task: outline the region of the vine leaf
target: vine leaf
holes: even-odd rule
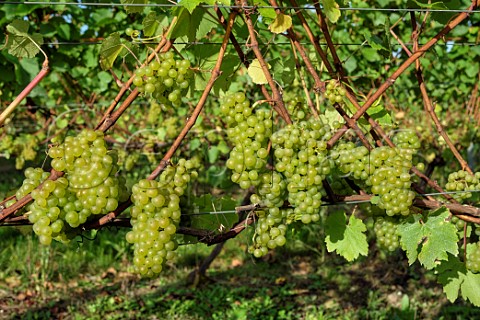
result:
[[[232,75],[234,74],[240,63],[238,59],[237,60],[233,54],[226,54],[220,69],[221,73],[214,84],[213,91],[217,93],[228,90],[232,81]],[[218,47],[214,46],[205,46],[201,49],[198,45],[194,49],[194,57],[196,58],[195,65],[196,65],[203,70],[212,70],[217,62],[219,52],[218,51]],[[195,83],[194,90],[199,90],[203,91],[205,87],[212,75],[210,72],[199,72],[194,75]]]
[[[455,255],[459,254],[457,244],[458,238],[455,226],[445,220],[450,216],[449,210],[445,208],[441,208],[431,214],[421,223],[420,219],[423,217],[416,215],[404,221],[398,228],[401,237],[400,241],[403,249],[406,251],[408,259],[410,265],[414,263],[417,258],[422,265],[427,269],[433,269],[436,265],[438,260],[448,260],[448,253]]]
[[[448,256],[448,260],[442,262],[436,269],[436,273],[439,273],[438,282],[443,285],[443,290],[450,302],[454,302],[458,297],[460,291],[462,296],[466,300],[468,300],[477,307],[480,306],[480,274],[475,274],[465,268],[465,264],[460,261],[457,257],[449,254]],[[467,247],[467,251],[471,245],[470,243]]]
[[[202,1],[203,0],[181,0],[179,3],[179,5],[184,7],[188,10],[190,14],[192,14],[194,10]]]
[[[28,21],[16,19],[6,27],[9,34],[8,40],[6,46],[9,50],[8,49],[8,53],[14,56],[19,57],[33,58],[39,51],[39,46],[43,44],[43,38],[41,34],[37,33],[30,35],[28,33],[29,25]]]
[[[283,58],[277,58],[272,60],[273,68],[273,74],[275,79],[279,84],[283,86],[291,84],[295,79],[294,75],[295,73],[295,61],[293,57],[287,59]]]
[[[143,33],[145,37],[150,37],[158,34],[158,30],[162,23],[165,17],[164,16],[160,16],[160,17],[154,12],[150,12],[144,19],[142,23],[143,27]]]
[[[102,69],[106,70],[111,69],[115,60],[122,50],[123,46],[121,42],[119,33],[115,32],[107,37],[102,43],[100,53],[100,62]]]
[[[194,210],[197,215],[190,215],[190,223],[191,227],[198,229],[210,230],[217,233],[221,233],[224,231],[228,231],[238,220],[238,215],[235,213],[226,213],[216,214],[214,212],[235,210],[236,201],[228,197],[216,198],[209,194],[206,194],[194,199]],[[200,214],[206,212],[212,212],[212,214]]]
[[[209,9],[198,7],[191,13],[183,7],[179,7],[175,14],[178,18],[176,23],[171,33],[166,37],[171,38],[177,38],[176,42],[193,42],[206,36],[211,30],[217,26],[217,21],[208,14]],[[177,50],[181,50],[186,44],[178,44],[174,46]]]
[[[325,111],[320,116],[321,120],[326,123],[327,123],[331,126],[333,126],[334,122],[344,123],[345,121],[342,117],[333,106],[329,105],[325,106]]]
[[[336,2],[335,0],[322,0],[323,5],[326,17],[333,23],[336,23],[339,18],[341,14],[340,13],[339,6]]]
[[[346,216],[344,212],[335,212],[326,219],[326,240],[327,250],[330,252],[335,251],[349,262],[355,260],[360,255],[366,256],[368,253],[368,242],[365,233],[366,227],[362,220],[358,219],[352,214],[347,225]]]
[[[284,13],[279,13],[276,17],[274,21],[268,26],[268,28],[272,33],[276,33],[277,34],[282,33],[289,29],[292,25],[292,18],[288,15],[282,14]]]
[[[128,4],[139,4],[139,5],[143,4],[147,4],[148,0],[121,0],[122,5],[123,4],[126,4],[126,6],[124,7],[127,13],[142,13],[144,9],[144,6],[128,6]]]
[[[391,56],[391,51],[389,43],[387,37],[381,38],[377,35],[372,35],[370,31],[366,29],[362,32],[366,40],[371,47],[373,49],[380,53],[383,57],[388,58]]]
[[[257,84],[266,84],[268,83],[267,79],[258,59],[254,59],[251,63],[248,68],[248,74],[251,78],[254,83]],[[267,67],[270,69],[271,66],[267,63]]]
[[[275,10],[273,8],[269,7],[271,5],[270,4],[263,0],[255,0],[254,3],[255,6],[259,6],[258,11],[262,17],[267,19],[267,21],[271,21],[276,19],[277,15]]]

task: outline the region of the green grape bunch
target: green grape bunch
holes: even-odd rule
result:
[[[388,250],[389,251],[393,251],[400,247],[399,235],[397,230],[397,226],[399,221],[390,217],[376,217],[374,224],[374,232],[376,236],[378,243],[380,247]]]
[[[342,103],[345,95],[346,93],[346,89],[342,87],[338,81],[334,80],[329,80],[326,86],[325,97],[329,102],[333,104],[336,103]]]
[[[411,206],[415,197],[415,193],[411,191],[412,177],[409,172],[413,165],[413,156],[419,147],[418,136],[403,132],[393,138],[393,140],[397,141],[403,148],[394,148],[386,146],[378,147],[370,151],[366,147],[362,146],[357,147],[351,142],[338,143],[336,147],[330,154],[338,169],[345,174],[349,175],[357,182],[364,187],[369,188],[372,194],[379,196],[378,207],[386,210],[387,216],[400,215],[409,215]]]
[[[472,197],[472,192],[468,191],[479,190],[480,188],[480,172],[475,172],[473,175],[463,170],[459,170],[448,175],[448,181],[445,186],[445,191],[456,192],[451,196],[459,202],[463,202],[464,200]]]
[[[127,233],[126,238],[127,242],[133,244],[134,252],[133,264],[135,272],[147,277],[151,277],[161,272],[166,262],[176,259],[175,250],[178,246],[175,236],[181,217],[180,198],[184,193],[191,179],[197,178],[198,174],[194,169],[200,165],[193,160],[180,159],[177,164],[166,168],[159,177],[159,181],[143,179],[133,186],[131,199],[133,203],[131,210],[131,218],[132,230]]]
[[[135,76],[132,83],[138,88],[139,92],[143,92],[150,95],[161,104],[171,105],[175,107],[181,105],[181,99],[190,85],[193,74],[190,68],[190,61],[185,59],[183,60],[176,60],[172,52],[158,54],[158,59],[152,60],[147,66],[138,68],[135,72]]]
[[[226,96],[221,105],[220,109],[228,126],[227,133],[228,138],[234,145],[230,153],[229,158],[226,163],[227,168],[232,170],[231,180],[239,185],[243,189],[247,189],[252,186],[258,186],[261,182],[261,174],[266,171],[268,153],[267,149],[268,145],[268,140],[272,134],[273,122],[269,111],[264,109],[254,110],[243,93],[231,93]]]
[[[118,169],[116,153],[107,149],[103,132],[85,129],[76,136],[65,137],[65,141],[50,148],[48,152],[53,169],[65,172],[64,176],[55,180],[48,180],[48,173],[39,168],[26,168],[25,173],[26,178],[21,187],[17,192],[16,196],[18,200],[30,192],[34,202],[28,207],[29,211],[28,218],[33,224],[33,230],[39,237],[41,244],[49,245],[53,239],[63,242],[68,242],[75,229],[95,215],[103,215],[115,210],[120,202],[125,201],[128,197],[124,179],[115,175]]]

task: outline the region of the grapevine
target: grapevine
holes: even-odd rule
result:
[[[17,170],[26,166],[22,185],[0,204],[0,223],[29,223],[43,246],[55,240],[66,243],[88,230],[118,223],[131,228],[125,240],[133,246],[133,271],[149,278],[159,274],[178,257],[176,249],[182,240],[214,244],[236,236],[245,229],[249,236],[246,251],[258,259],[287,244],[299,228],[314,224],[325,231],[319,235],[319,244],[351,261],[368,254],[371,234],[381,250],[405,251],[410,264],[416,262],[440,274],[439,281],[460,269],[463,273],[458,282],[479,281],[473,274],[480,272],[480,245],[478,241],[480,172],[475,172],[475,161],[462,159],[476,154],[472,137],[466,147],[460,133],[446,126],[456,115],[443,119],[446,107],[434,108],[422,70],[423,56],[451,30],[468,19],[469,28],[478,24],[469,17],[477,2],[442,24],[416,23],[416,14],[409,15],[413,26],[412,49],[395,36],[401,50],[392,57],[391,40],[376,30],[360,35],[352,31],[352,43],[360,38],[363,58],[336,45],[333,38],[345,33],[345,21],[368,23],[356,16],[338,20],[342,13],[336,2],[308,7],[290,0],[295,12],[272,0],[257,8],[246,1],[220,7],[179,2],[171,5],[182,8],[165,15],[161,6],[149,8],[144,21],[133,21],[142,16],[143,8],[125,5],[125,10],[140,13],[118,28],[94,33],[102,42],[99,57],[102,71],[97,74],[75,67],[67,77],[56,76],[51,91],[34,92],[33,98],[52,100],[49,105],[38,107],[29,100],[22,114],[11,90],[0,81],[2,100],[13,100],[1,115],[0,152],[5,158],[14,157]],[[9,23],[5,48],[27,73],[36,69],[25,61],[42,51],[43,39],[37,31],[29,35],[30,18]],[[217,212],[197,212],[194,202],[208,194],[212,199],[227,192],[248,203],[219,210],[223,214],[235,212],[237,219],[213,226],[202,224],[187,215],[209,215]],[[416,90],[397,90],[403,101],[386,93],[414,63],[422,101],[405,95]],[[79,92],[89,82],[101,89],[90,96],[80,92],[75,102],[82,100],[82,110],[74,110],[63,103],[58,91]],[[413,131],[404,114],[407,108],[398,101],[424,107],[426,116]],[[352,73],[382,56],[391,59],[383,68],[365,70],[378,75],[374,79]],[[441,154],[459,161],[436,169],[430,150],[438,147]],[[478,121],[478,88],[469,91],[468,116]],[[38,124],[34,131],[22,132],[15,130],[15,117]],[[19,97],[23,98],[46,75],[46,66],[35,79]],[[282,35],[291,41],[281,51],[272,45]],[[422,134],[434,127],[441,139],[423,139]],[[216,173],[215,182],[198,175],[208,171]],[[74,113],[70,119],[62,119],[57,110]],[[314,22],[304,18],[302,10],[309,9]],[[40,169],[30,164],[46,156]],[[433,24],[439,29],[428,39],[427,34]],[[465,297],[480,306],[480,300],[465,293]],[[192,137],[192,127],[205,137]],[[43,134],[54,123],[54,134]],[[116,85],[120,87],[117,95],[109,94]],[[320,45],[319,38],[325,39],[327,50]],[[332,23],[341,25],[331,34]],[[403,21],[396,22],[390,31],[398,27]],[[469,79],[477,76],[468,69]],[[20,51],[16,42],[26,44]],[[107,102],[105,111],[99,102]]]

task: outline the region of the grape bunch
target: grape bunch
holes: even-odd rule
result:
[[[272,207],[262,211],[258,211],[257,214],[258,218],[255,229],[255,235],[253,239],[253,244],[248,248],[248,252],[252,254],[257,258],[259,258],[267,254],[269,250],[285,245],[286,241],[285,235],[287,230],[287,226],[286,219],[289,215],[293,215],[293,209],[280,209],[276,207]]]
[[[75,195],[77,199],[81,203],[81,207],[87,215],[94,214],[105,214],[116,209],[118,205],[118,200],[123,201],[127,199],[128,195],[126,191],[124,178],[115,176],[118,169],[118,157],[115,151],[109,151],[105,141],[103,132],[90,130],[82,130],[78,136],[74,137],[66,137],[64,142],[57,146],[52,147],[49,151],[49,156],[53,158],[51,163],[53,168],[58,171],[64,171],[68,180],[68,187]]]
[[[25,162],[35,160],[37,153],[38,147],[41,143],[39,138],[37,135],[29,134],[22,134],[18,132],[11,132],[1,137],[0,144],[0,153],[5,153],[11,157],[15,159],[15,168],[18,170],[22,169],[25,165]]]
[[[341,103],[343,100],[346,93],[346,90],[340,85],[338,81],[332,80],[331,80],[326,84],[325,98],[329,100],[329,102],[333,104],[336,103]]]
[[[319,120],[312,119],[308,121],[303,121],[297,124],[287,126],[283,129],[275,132],[271,137],[272,145],[274,152],[274,160],[275,170],[284,176],[287,184],[288,195],[287,200],[294,208],[294,212],[298,220],[306,224],[318,221],[320,217],[318,212],[321,205],[321,198],[325,193],[323,186],[323,181],[330,172],[332,165],[327,156],[327,146],[326,142],[331,137],[330,128]]]
[[[390,217],[377,217],[374,222],[374,232],[376,236],[379,246],[388,250],[389,251],[393,251],[397,249],[400,245],[399,236],[397,230],[398,221],[397,221]]]
[[[52,158],[51,165],[55,170],[64,172],[65,176],[55,180],[45,180],[48,174],[41,169],[28,168],[25,172],[26,178],[15,196],[19,199],[30,192],[34,201],[29,207],[29,219],[33,224],[33,230],[39,237],[41,244],[50,244],[53,239],[64,242],[68,241],[73,229],[86,222],[91,215],[105,214],[116,209],[119,201],[125,201],[128,197],[123,179],[115,176],[117,168],[115,154],[108,151],[101,131],[84,130],[75,137],[67,137],[64,142],[49,149],[48,155]]]
[[[471,271],[471,272],[476,273],[480,272],[480,241],[468,246],[467,256],[466,263],[466,268]]]
[[[448,177],[448,181],[445,186],[445,191],[455,192],[459,192],[452,195],[454,199],[460,202],[464,200],[472,197],[472,193],[467,191],[477,190],[480,189],[480,172],[473,173],[473,175],[465,171],[461,170],[456,172],[451,173]]]
[[[48,172],[44,172],[41,168],[37,168],[27,167],[24,172],[25,178],[21,187],[17,191],[15,195],[16,199],[20,199],[30,193],[40,185],[44,181],[48,178],[49,174]]]
[[[371,188],[371,192],[379,196],[378,207],[386,210],[387,215],[391,216],[400,214],[407,215],[411,212],[409,209],[415,197],[415,193],[410,190],[411,182],[411,177],[409,173],[412,166],[412,157],[413,153],[398,149],[385,146],[379,147],[369,151],[364,146],[354,147],[353,143],[345,143],[340,145],[337,149],[331,153],[332,157],[341,171],[346,174],[350,174],[358,181],[363,181],[365,185]]]
[[[162,173],[158,181],[143,179],[133,186],[131,199],[134,204],[131,208],[131,218],[132,230],[126,234],[126,240],[134,245],[134,256],[133,263],[135,271],[144,276],[150,277],[161,272],[166,262],[176,258],[177,243],[174,236],[180,221],[181,214],[180,203],[180,197],[184,192],[190,180],[197,177],[197,172],[192,170],[196,165],[193,161],[180,159],[176,166],[167,167]]]
[[[421,147],[420,141],[416,133],[412,130],[401,130],[403,131],[396,132],[396,134],[392,137],[392,141],[395,145],[398,148],[406,150],[411,150],[413,151],[409,151],[413,153]]]
[[[176,60],[172,52],[158,54],[158,59],[151,62],[146,66],[138,68],[135,72],[135,76],[132,83],[137,87],[139,92],[145,92],[162,104],[177,106],[181,105],[181,99],[188,87],[193,76],[190,66],[190,60]]]
[[[226,96],[221,106],[221,111],[225,117],[225,121],[229,126],[227,133],[229,139],[234,145],[230,153],[229,158],[226,163],[227,168],[232,170],[231,180],[238,184],[243,189],[247,189],[251,186],[258,186],[261,181],[261,175],[265,170],[267,162],[268,152],[267,150],[268,140],[271,135],[273,125],[269,111],[262,109],[257,110],[253,113],[253,109],[243,93],[234,93]]]

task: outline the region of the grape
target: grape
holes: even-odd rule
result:
[[[152,276],[161,272],[166,262],[175,259],[175,251],[177,244],[174,236],[180,221],[181,214],[180,207],[180,197],[186,189],[189,181],[197,176],[197,172],[191,169],[199,165],[192,160],[180,159],[176,166],[167,167],[159,177],[159,181],[142,179],[132,187],[132,194],[131,198],[134,205],[131,208],[131,218],[132,230],[126,234],[126,240],[134,246],[134,257],[133,262],[135,271],[144,276]]]
[[[221,112],[225,115],[225,119],[229,127],[227,131],[228,138],[235,144],[231,152],[226,164],[228,168],[232,170],[232,181],[239,184],[242,189],[247,189],[252,186],[258,186],[261,182],[259,173],[265,171],[267,162],[268,153],[267,149],[268,145],[268,139],[271,134],[272,122],[269,111],[263,109],[259,109],[254,112],[249,102],[243,93],[229,93],[224,99],[221,108]]]
[[[134,31],[133,29],[129,27],[129,29],[128,27],[125,31],[125,34],[128,36],[132,36],[132,35]]]
[[[293,94],[289,92],[284,95],[284,101],[288,111],[293,121],[299,121],[304,120],[308,111],[307,110],[306,105],[303,98],[297,94]]]
[[[471,272],[476,273],[480,272],[480,241],[468,246],[467,256],[466,263],[466,268],[471,271]]]
[[[397,230],[398,221],[392,218],[388,217],[384,218],[379,216],[374,223],[374,230],[379,246],[388,250],[389,251],[393,251],[397,249],[400,245],[399,236]]]

